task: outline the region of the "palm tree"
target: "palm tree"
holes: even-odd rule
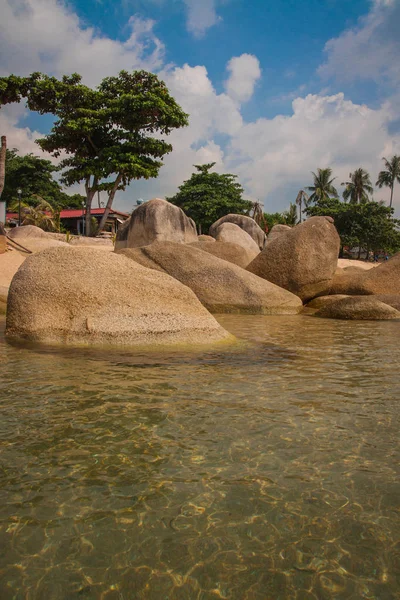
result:
[[[373,193],[373,188],[371,182],[369,173],[362,168],[357,168],[354,172],[349,174],[350,181],[342,183],[342,185],[346,186],[343,195],[344,200],[354,204],[362,204],[368,202],[369,198],[369,195]]]
[[[34,206],[21,202],[22,225],[34,225],[46,231],[60,232],[60,213],[49,203],[41,197],[37,195],[32,195],[38,198],[38,203]],[[11,211],[18,211],[18,203],[15,203],[10,206]]]
[[[254,201],[256,202],[252,202],[251,211],[252,214],[250,216],[255,220],[258,225],[260,225],[263,219],[263,205],[258,201]]]
[[[317,168],[317,174],[312,172],[314,179],[313,185],[305,188],[309,191],[312,192],[309,198],[309,202],[317,202],[323,200],[327,200],[333,197],[339,197],[336,188],[332,184],[336,178],[332,178],[332,168],[327,168],[323,169]]]
[[[299,206],[299,221],[301,224],[302,220],[302,204],[304,203],[305,208],[307,206],[309,201],[309,197],[307,193],[303,190],[300,190],[297,195],[295,203]]]
[[[283,212],[282,215],[283,216],[285,220],[285,224],[289,226],[295,226],[297,223],[297,207],[295,203],[290,203],[289,209],[288,210]]]
[[[390,200],[390,209],[392,206],[394,185],[396,181],[400,184],[400,156],[395,155],[389,160],[383,158],[385,165],[386,169],[381,171],[378,176],[376,184],[379,188],[385,187],[389,187],[391,191]]]

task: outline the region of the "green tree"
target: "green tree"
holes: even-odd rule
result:
[[[314,178],[313,185],[305,188],[312,193],[309,198],[310,203],[328,199],[332,197],[339,197],[336,189],[333,185],[334,178],[332,178],[332,168],[326,168],[324,169],[318,168],[316,173],[312,172],[313,178]]]
[[[380,171],[376,185],[380,188],[385,187],[389,187],[391,191],[390,198],[390,202],[389,207],[392,208],[393,197],[394,185],[396,181],[400,184],[400,156],[394,155],[390,160],[383,158],[385,165],[386,169]]]
[[[56,120],[49,134],[37,141],[40,147],[58,158],[62,153],[68,155],[59,162],[62,173],[61,182],[67,186],[84,181],[86,193],[86,233],[90,236],[91,224],[91,206],[96,191],[106,191],[108,198],[106,209],[99,226],[99,233],[105,224],[117,190],[123,190],[134,179],[156,177],[162,164],[161,158],[172,150],[172,146],[162,138],[175,129],[188,124],[187,116],[172,97],[164,83],[153,74],[142,71],[130,73],[122,70],[118,76],[105,78],[95,90],[82,84],[80,75],[63,76],[60,80],[37,72],[26,78],[13,76],[0,78],[0,105],[20,101],[25,98],[28,109],[44,114],[52,113]]]
[[[284,225],[285,224],[289,226],[295,226],[298,222],[297,208],[296,203],[290,203],[289,208],[289,209],[283,212],[282,215],[285,221]]]
[[[331,216],[334,220],[335,225],[341,239],[341,257],[343,253],[343,249],[346,245],[351,248],[359,247],[359,257],[363,248],[366,252],[379,250],[396,251],[400,248],[399,220],[393,218],[393,210],[386,206],[381,202],[370,201],[360,204],[342,202],[337,198],[328,198],[306,208],[307,216]]]
[[[299,221],[301,224],[302,220],[303,210],[303,205],[305,209],[306,208],[309,202],[309,197],[307,193],[303,190],[302,189],[298,192],[295,203],[299,208]]]
[[[77,194],[70,196],[63,191],[58,181],[53,178],[58,169],[49,161],[30,154],[23,156],[19,156],[16,149],[6,151],[6,172],[7,174],[2,198],[8,205],[15,201],[18,196],[17,191],[19,187],[22,191],[24,203],[30,206],[36,206],[38,195],[56,209],[63,208],[80,208],[83,196]]]
[[[21,225],[34,225],[46,231],[59,232],[60,230],[60,213],[54,206],[38,195],[35,199],[34,195],[30,200],[36,200],[36,204],[29,204],[25,202],[21,202]],[[14,200],[9,207],[12,212],[19,212],[19,202]]]
[[[349,174],[350,181],[342,183],[342,185],[346,186],[343,195],[344,200],[354,204],[361,204],[369,201],[369,195],[373,195],[373,188],[371,182],[369,173],[362,168],[357,168],[354,172]]]
[[[210,172],[215,163],[200,165],[194,165],[197,170],[191,177],[180,186],[177,195],[166,199],[183,209],[185,213],[197,223],[202,231],[206,231],[215,221],[229,213],[245,214],[251,210],[252,203],[243,199],[243,188],[236,180],[237,176],[230,174],[219,174],[215,172]]]
[[[286,224],[286,220],[283,214],[284,213],[275,212],[277,213],[263,213],[264,221],[267,225],[268,231],[270,231],[274,225],[279,224]]]

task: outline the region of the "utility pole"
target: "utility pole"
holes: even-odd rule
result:
[[[6,218],[6,203],[3,201],[1,201],[1,198],[5,183],[5,171],[6,151],[7,147],[6,136],[1,136],[0,157],[0,223],[5,224]]]

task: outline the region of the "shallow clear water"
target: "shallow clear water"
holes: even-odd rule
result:
[[[198,353],[131,354],[27,349],[10,346],[0,337],[0,600],[141,599],[168,600],[207,599],[376,599],[400,599],[399,369],[400,353],[398,322],[341,322],[304,317],[223,316],[220,323],[247,342],[235,347]]]

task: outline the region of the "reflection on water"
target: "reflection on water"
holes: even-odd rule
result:
[[[398,323],[321,321],[310,317],[223,316],[219,319],[226,328],[248,341],[238,346],[199,353],[135,354],[25,349],[8,345],[0,338],[0,599],[35,600],[106,599],[198,600],[369,599],[392,600],[400,598],[399,401],[400,397]]]

